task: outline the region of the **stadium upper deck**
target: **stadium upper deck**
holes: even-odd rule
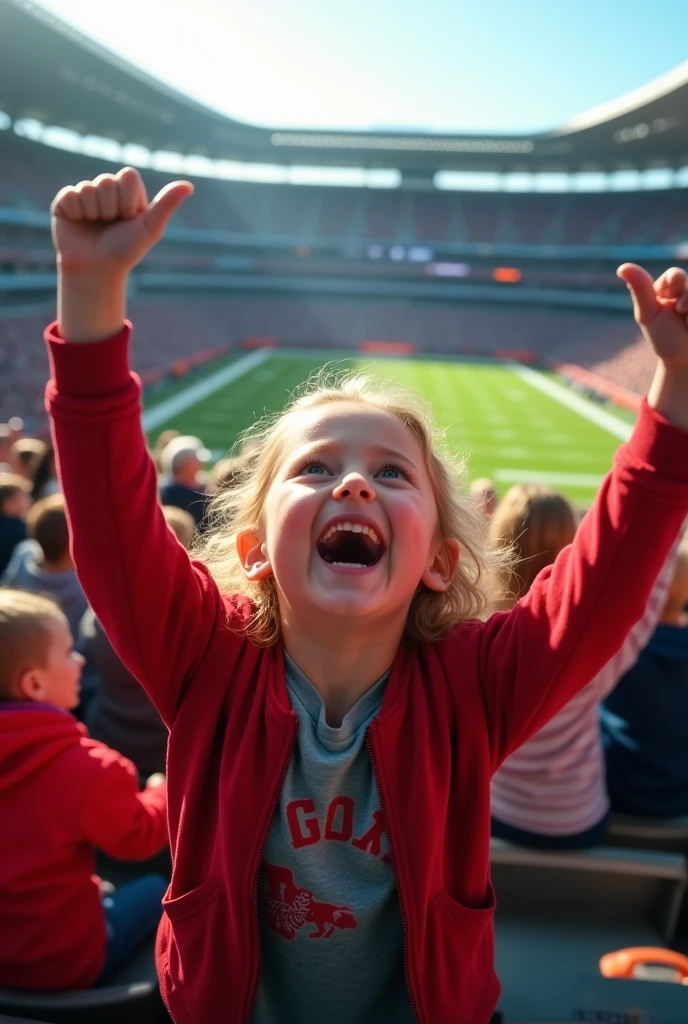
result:
[[[647,86],[579,117],[554,131],[530,135],[454,135],[273,130],[247,125],[223,116],[170,89],[88,39],[29,0],[0,0],[0,108],[14,120],[29,118],[112,139],[137,143],[153,150],[203,154],[213,158],[277,164],[305,164],[397,168],[407,178],[428,177],[440,170],[507,172],[552,172],[607,171],[688,166],[688,61]]]

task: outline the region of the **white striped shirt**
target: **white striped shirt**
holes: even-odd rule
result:
[[[603,749],[599,721],[599,705],[633,665],[653,634],[663,610],[675,567],[678,541],[668,557],[654,586],[643,617],[629,634],[623,646],[590,683],[533,737],[507,759],[493,778],[491,790],[492,816],[500,822],[523,831],[552,836],[576,835],[594,827],[609,811],[609,800],[606,790]]]

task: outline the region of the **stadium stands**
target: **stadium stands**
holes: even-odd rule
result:
[[[688,203],[685,189],[632,192],[538,194],[361,189],[261,184],[195,178],[196,197],[179,215],[176,222],[190,228],[295,238],[358,238],[389,241],[547,244],[570,245],[660,244],[684,241],[688,238]],[[59,186],[117,168],[117,164],[44,146],[5,131],[0,138],[3,156],[3,177],[0,183],[0,207],[46,211]],[[172,178],[185,176],[146,170],[143,175],[152,193]]]
[[[181,301],[159,300],[132,304],[130,314],[134,322],[133,361],[138,373],[168,368],[193,352],[230,345],[238,348],[246,337],[274,338],[279,344],[320,349],[356,349],[365,341],[391,340],[411,343],[415,350],[449,355],[462,354],[490,355],[497,349],[530,349],[543,361],[576,362],[640,393],[648,386],[654,363],[645,343],[637,342],[630,318],[586,312],[574,313],[541,309],[521,310],[516,318],[511,310],[443,303],[422,303],[401,300],[252,296],[238,294],[230,298],[210,298],[200,295]],[[45,312],[0,319],[0,343],[5,371],[0,377],[0,404],[5,418],[14,415],[32,416],[44,423],[43,394],[47,370],[46,354],[36,342],[52,313],[48,308]]]

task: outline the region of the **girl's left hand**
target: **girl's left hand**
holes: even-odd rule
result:
[[[618,268],[617,274],[627,285],[632,295],[635,319],[645,336],[668,371],[677,370],[688,372],[688,276],[684,270],[674,267],[667,270],[654,283],[650,274],[640,266],[630,263],[626,263]]]

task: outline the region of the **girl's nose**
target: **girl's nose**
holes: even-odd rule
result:
[[[340,483],[333,489],[333,497],[338,500],[349,498],[366,502],[374,501],[376,495],[371,483],[361,474],[357,472],[353,472],[346,475]]]

